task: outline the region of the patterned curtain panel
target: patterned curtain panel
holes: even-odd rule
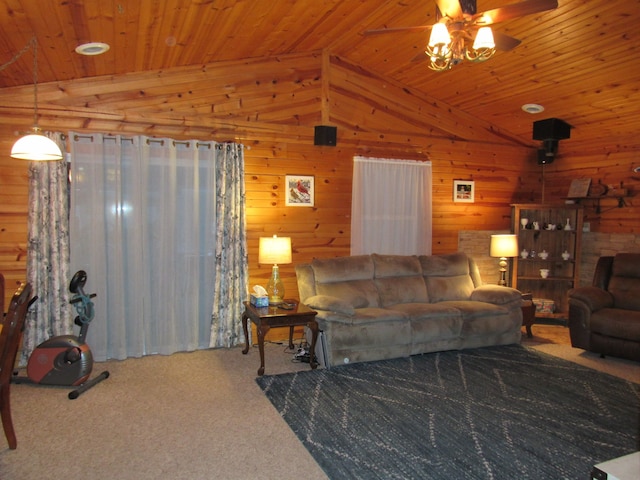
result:
[[[70,279],[69,270],[69,172],[66,160],[55,162],[30,162],[29,169],[28,241],[27,250],[27,281],[32,284],[34,293],[39,299],[30,309],[27,316],[20,364],[25,365],[30,354],[37,345],[53,336],[71,334],[73,327],[72,310],[69,305],[70,295],[68,288]],[[49,135],[65,151],[60,133]]]
[[[217,214],[216,235],[217,242],[216,247],[214,298],[212,317],[211,347],[231,347],[245,341],[240,320],[243,312],[242,302],[247,299],[248,283],[248,258],[246,240],[244,165],[243,149],[241,145],[233,144],[217,144],[216,149],[216,210]]]
[[[169,139],[71,134],[72,197],[71,202],[71,263],[73,271],[82,268],[88,272],[87,291],[96,292],[95,315],[87,339],[97,360],[116,359],[232,345],[241,342],[241,305],[247,294],[247,262],[244,217],[243,155],[241,146],[197,141],[176,141]]]

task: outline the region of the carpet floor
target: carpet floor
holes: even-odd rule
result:
[[[404,479],[573,479],[588,478],[594,464],[636,451],[640,444],[639,421],[640,385],[618,378],[518,345],[429,354],[400,359],[261,377],[256,380],[266,395],[329,478]]]

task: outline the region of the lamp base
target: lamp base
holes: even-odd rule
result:
[[[284,286],[279,276],[279,269],[278,265],[274,265],[272,269],[272,275],[269,280],[266,288],[269,300],[269,305],[275,306],[284,303]]]
[[[507,258],[505,257],[501,257],[500,260],[499,264],[500,268],[499,270],[500,274],[500,278],[498,284],[498,285],[503,286],[507,286],[506,275]]]

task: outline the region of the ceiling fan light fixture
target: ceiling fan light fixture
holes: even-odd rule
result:
[[[450,69],[452,65],[451,59],[453,55],[452,40],[448,30],[444,23],[436,23],[432,28],[428,44],[425,49],[425,52],[430,58],[429,68],[436,71],[444,71]]]
[[[465,58],[470,61],[477,62],[482,62],[491,58],[496,52],[494,39],[492,31],[490,27],[481,27],[478,31],[474,42],[471,48],[465,43],[464,50],[465,48]]]
[[[451,42],[451,38],[447,28],[444,23],[437,23],[432,27],[428,45],[433,48],[438,47],[442,45],[447,45]]]

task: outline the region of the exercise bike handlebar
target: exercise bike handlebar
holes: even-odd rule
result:
[[[83,301],[83,297],[84,296],[76,296],[76,297],[71,300],[70,299],[70,304],[74,304]],[[98,295],[94,293],[87,296],[85,295],[84,297],[93,298],[94,298]]]

